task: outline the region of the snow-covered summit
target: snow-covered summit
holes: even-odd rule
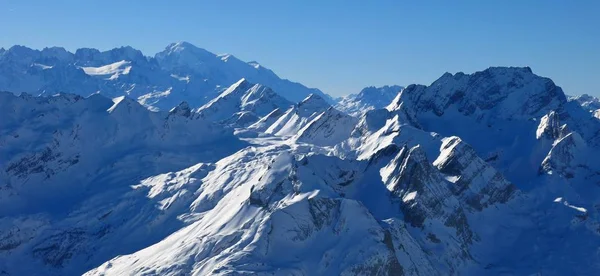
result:
[[[328,108],[332,106],[322,97],[316,94],[310,94],[305,98],[297,104],[298,110],[301,112],[308,114],[312,114],[312,113],[328,109]]]
[[[392,85],[390,86],[386,85],[381,87],[370,86],[363,89],[357,94],[353,94],[343,97],[341,97],[335,107],[342,111],[355,116],[359,116],[363,113],[369,110],[383,108],[389,104],[404,87],[396,85]]]
[[[215,121],[221,121],[235,116],[241,112],[249,112],[258,118],[266,115],[278,108],[287,108],[293,104],[276,93],[268,87],[260,84],[253,84],[245,79],[241,79],[229,87],[221,94],[197,110],[200,117]],[[246,120],[244,124],[253,123]]]
[[[268,86],[285,98],[293,102],[298,102],[310,94],[319,94],[328,101],[332,101],[330,97],[318,89],[312,89],[291,81],[279,78],[275,73],[255,62],[247,63],[240,60],[231,55],[217,55],[186,42],[169,44],[164,50],[153,57],[146,56],[140,51],[129,46],[103,51],[91,48],[81,48],[72,53],[58,47],[46,48],[40,51],[21,46],[14,46],[0,53],[0,90],[16,93],[26,92],[35,95],[52,95],[56,93],[73,93],[87,96],[98,92],[109,97],[127,96],[136,100],[152,110],[162,109],[168,110],[182,101],[186,101],[194,107],[203,105],[221,93],[224,89],[242,78]]]
[[[573,100],[577,102],[583,107],[591,112],[593,112],[599,109],[600,109],[600,99],[599,99],[588,94],[581,94],[583,95],[572,97],[570,97],[569,100]]]

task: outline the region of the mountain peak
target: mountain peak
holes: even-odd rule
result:
[[[415,85],[410,85],[394,101],[394,106],[400,106],[398,101],[405,102],[410,102],[409,106],[415,106],[417,111],[431,110],[440,117],[449,106],[454,106],[465,115],[470,115],[474,113],[489,112],[497,113],[497,116],[508,118],[513,116],[529,118],[533,116],[541,116],[565,103],[566,98],[561,88],[554,84],[550,79],[533,74],[529,67],[491,67],[485,70],[471,74],[457,73],[453,75],[448,73],[445,74],[429,86]]]
[[[174,51],[180,51],[186,49],[192,49],[199,48],[194,45],[188,42],[184,41],[179,41],[181,42],[170,43],[172,44],[167,45],[166,49]]]
[[[316,94],[312,93],[311,93],[304,99],[298,104],[300,105],[304,105],[318,103],[324,103],[328,105],[326,101],[320,96]]]
[[[385,108],[400,92],[404,87],[397,85],[385,85],[380,87],[372,86],[365,87],[357,94],[352,94],[341,98],[336,106],[336,108],[349,114],[356,116],[361,115],[369,110]]]
[[[595,112],[596,110],[600,109],[600,99],[597,98],[588,94],[581,94],[583,95],[572,97],[570,97],[569,100],[573,100],[577,102],[585,109],[591,112]]]
[[[219,97],[222,97],[232,93],[239,90],[244,90],[244,91],[252,86],[252,84],[244,78],[242,78],[227,88]]]
[[[212,58],[216,57],[216,55],[202,48],[200,48],[188,42],[183,41],[181,42],[172,43],[166,46],[165,50],[156,54],[157,59],[165,56],[177,54],[185,54],[194,55],[198,58],[203,57],[207,57],[207,56]]]
[[[15,45],[6,50],[7,53],[11,53],[18,56],[25,55],[29,56],[32,55],[36,55],[39,51],[29,48],[25,46],[19,45]]]

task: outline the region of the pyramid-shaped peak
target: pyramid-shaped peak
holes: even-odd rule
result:
[[[190,49],[199,48],[197,47],[191,43],[184,41],[179,41],[181,42],[177,42],[169,44],[165,49],[176,50]]]
[[[165,50],[157,54],[157,56],[162,56],[174,54],[179,54],[188,53],[196,55],[208,55],[212,57],[216,57],[216,55],[202,48],[200,48],[188,42],[182,41],[184,42],[180,42],[172,43],[166,46]]]
[[[306,107],[311,106],[320,106],[324,108],[328,108],[330,106],[324,98],[317,94],[312,93],[308,96],[297,105],[300,106]]]
[[[247,80],[246,78],[242,78],[227,88],[220,96],[221,97],[225,96],[240,90],[246,91],[247,90],[253,86],[253,84],[248,81]]]

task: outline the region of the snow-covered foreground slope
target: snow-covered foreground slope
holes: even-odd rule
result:
[[[575,102],[567,100],[561,89],[545,78],[538,77],[527,68],[493,68],[472,74],[446,74],[429,86],[412,85],[403,90],[385,109],[371,109],[356,119],[337,110],[315,94],[288,108],[272,105],[279,98],[266,87],[241,81],[197,111],[182,103],[167,113],[152,113],[127,98],[109,100],[97,95],[85,99],[69,95],[47,98],[17,97],[3,93],[2,109],[9,120],[1,126],[2,174],[2,202],[6,202],[0,222],[0,272],[9,275],[45,274],[66,275],[385,275],[593,275],[600,269],[597,251],[600,245],[598,214],[600,168],[595,160],[599,149],[600,122]],[[242,112],[256,112],[257,121],[246,128],[234,123],[234,133],[228,116]],[[250,101],[250,94],[265,101]]]
[[[0,261],[0,271],[8,271],[9,275],[35,275],[47,270],[74,275],[116,254],[123,254],[148,246],[176,229],[169,225],[170,215],[164,212],[171,204],[165,201],[171,196],[175,198],[185,197],[183,190],[169,191],[170,195],[162,195],[152,200],[146,197],[147,188],[130,186],[148,177],[185,168],[203,161],[214,162],[234,152],[245,144],[232,135],[232,131],[203,120],[186,117],[186,112],[151,112],[133,100],[123,97],[111,100],[99,95],[94,95],[87,98],[70,94],[48,97],[15,96],[3,91],[0,95],[0,161]],[[197,165],[196,171],[205,170],[211,166]],[[161,208],[154,205],[161,201],[165,205]],[[121,238],[134,234],[130,240]]]
[[[252,82],[268,85],[287,99],[294,102],[300,101],[310,94],[318,94],[330,101],[330,97],[317,89],[310,89],[298,83],[279,78],[275,73],[255,62],[244,62],[231,55],[216,55],[186,42],[169,44],[164,50],[153,57],[147,57],[138,50],[128,47],[117,48],[103,52],[93,49],[84,48],[72,53],[58,47],[46,48],[42,50],[34,50],[19,45],[0,52],[0,91],[9,91],[17,94],[23,92],[35,95],[53,95],[57,93],[71,93],[87,96],[98,92],[108,97],[127,96],[154,110],[158,109],[167,110],[185,100],[193,107],[198,107],[220,94],[226,88],[240,79],[245,78]]]

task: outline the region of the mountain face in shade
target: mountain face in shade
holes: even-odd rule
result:
[[[35,95],[53,95],[57,93],[71,93],[86,96],[96,93],[100,93],[108,97],[127,96],[154,110],[167,110],[182,101],[186,101],[193,107],[201,106],[221,93],[229,86],[244,77],[252,82],[270,86],[283,97],[294,102],[300,101],[310,94],[318,94],[332,102],[329,96],[317,89],[310,89],[298,83],[279,78],[275,73],[255,62],[244,62],[231,55],[217,55],[185,42],[169,44],[164,50],[153,57],[146,56],[140,51],[128,46],[105,51],[87,48],[77,49],[74,54],[58,47],[35,50],[20,46],[14,46],[0,53],[0,91],[9,91],[17,94],[23,92]]]
[[[535,75],[529,68],[495,67],[471,74],[445,74],[430,85],[411,85],[397,91],[384,106],[381,102],[393,94],[369,88],[353,98],[372,104],[355,105],[355,111],[341,110],[316,92],[292,102],[271,85],[239,77],[199,108],[183,101],[158,112],[150,111],[134,99],[122,96],[109,99],[100,93],[85,97],[73,94],[39,97],[0,92],[0,145],[0,274],[7,275],[444,275],[592,275],[600,269],[599,245],[600,166],[596,160],[600,153],[600,121],[577,101],[571,100],[549,79]],[[179,75],[216,73],[206,61],[211,53],[175,44],[154,59]],[[123,76],[133,73],[134,63],[122,62],[102,68],[111,55],[85,51],[87,73]],[[119,55],[137,55],[130,49],[122,49]],[[65,52],[54,48],[53,54]]]

